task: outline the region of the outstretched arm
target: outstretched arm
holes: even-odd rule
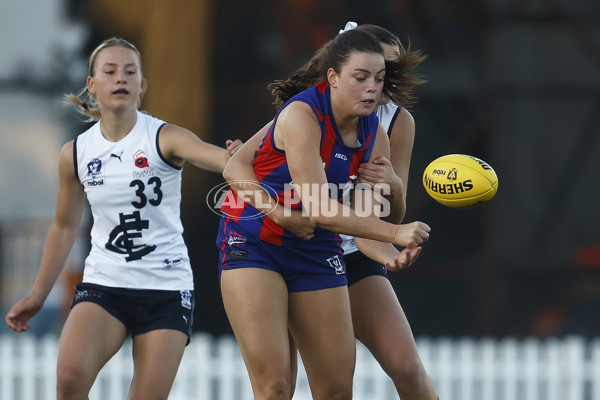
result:
[[[421,222],[415,222],[403,225],[396,225],[380,220],[377,216],[359,217],[355,212],[336,200],[320,194],[322,189],[328,186],[327,178],[323,169],[320,154],[320,147],[321,131],[315,116],[307,104],[299,102],[293,102],[281,111],[275,130],[275,143],[279,148],[287,149],[286,154],[288,164],[294,185],[311,220],[317,225],[330,231],[392,243],[413,248],[419,245],[429,237],[430,227]],[[322,210],[328,210],[327,214]]]
[[[4,319],[9,327],[18,333],[29,329],[28,321],[41,309],[49,293],[56,281],[65,264],[66,260],[78,233],[85,196],[82,186],[74,174],[73,151],[73,142],[71,141],[63,147],[59,161],[59,178],[60,184],[55,218],[49,230],[46,241],[39,270],[31,293],[12,307]]]
[[[241,145],[241,141],[238,140],[226,142],[226,148],[219,147],[201,140],[200,138],[190,131],[177,125],[167,124],[161,130],[159,134],[159,145],[162,155],[173,164],[182,166],[186,160],[199,168],[213,172],[221,173],[224,169],[231,156]]]

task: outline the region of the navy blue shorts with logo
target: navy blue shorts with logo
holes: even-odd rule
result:
[[[344,263],[341,250],[338,243],[324,243],[317,240],[303,241],[299,239],[294,245],[278,246],[257,238],[252,235],[248,235],[234,221],[230,221],[226,224],[221,224],[216,244],[219,248],[219,271],[241,268],[259,268],[271,270],[277,272],[284,278],[289,292],[297,292],[317,290],[348,285]]]
[[[82,302],[92,302],[100,306],[124,324],[132,337],[147,332],[160,329],[170,329],[180,331],[188,335],[188,344],[191,337],[192,330],[194,303],[194,291],[160,290],[117,288],[88,283],[80,283],[75,286],[75,296],[72,302],[71,308]]]
[[[349,286],[369,276],[377,275],[387,277],[387,270],[385,266],[369,258],[360,251],[357,251],[347,254],[343,257],[346,267]]]

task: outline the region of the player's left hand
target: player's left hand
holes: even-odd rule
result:
[[[239,139],[233,140],[229,139],[227,140],[226,141],[226,148],[230,155],[231,156],[233,156],[238,149],[243,145],[243,142]]]
[[[414,248],[405,248],[398,254],[392,259],[388,261],[384,264],[388,271],[398,271],[408,267],[412,265],[417,259],[423,247],[418,246]]]

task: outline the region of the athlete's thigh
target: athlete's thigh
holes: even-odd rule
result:
[[[306,371],[311,382],[311,388],[319,388],[315,385],[331,386],[351,384],[355,361],[355,342],[351,318],[347,287],[342,286],[333,288],[312,291],[289,293],[289,319],[290,329],[301,355]]]
[[[397,356],[400,351],[406,358],[417,354],[415,342],[408,322],[391,284],[388,279],[382,276],[370,276],[355,283],[349,287],[350,300],[354,330],[356,336],[378,359],[388,354]]]
[[[167,399],[183,355],[188,337],[181,331],[169,329],[158,329],[134,336],[133,343],[134,375],[129,396],[129,400],[158,400]]]
[[[287,314],[288,296],[286,284],[280,274],[270,270],[258,268],[239,268],[230,270],[223,270],[221,276],[221,291],[226,312],[245,360],[251,373],[254,366],[258,368],[265,368],[265,364],[271,363],[273,367],[278,368],[284,365],[289,373],[289,361],[290,353],[287,324]]]
[[[127,330],[123,324],[99,305],[89,302],[82,302],[75,305],[71,310],[64,325],[59,339],[58,368],[77,370],[86,377],[93,379],[102,367],[121,347],[127,335]]]

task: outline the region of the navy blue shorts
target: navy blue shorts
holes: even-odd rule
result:
[[[160,290],[117,288],[88,283],[80,283],[75,286],[75,296],[72,302],[71,308],[82,302],[92,302],[102,307],[113,316],[123,323],[132,337],[141,334],[154,330],[165,329],[177,330],[187,334],[189,343],[192,331],[194,303],[194,295],[193,291]]]
[[[344,286],[348,283],[341,250],[337,242],[326,243],[316,240],[304,241],[300,239],[292,245],[287,244],[283,246],[275,245],[247,234],[234,221],[230,221],[225,224],[221,224],[216,244],[219,248],[219,271],[241,268],[259,268],[271,270],[280,274],[286,283],[289,292],[302,292]]]
[[[347,271],[348,284],[349,286],[369,276],[377,275],[387,277],[387,270],[385,266],[369,258],[360,251],[356,251],[346,255],[343,258],[346,265]]]

